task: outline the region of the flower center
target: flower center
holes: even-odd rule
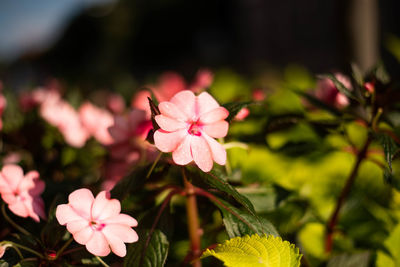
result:
[[[92,221],[91,220],[90,225],[92,228],[93,229],[99,231],[101,231],[106,225],[103,223],[98,223],[94,221]]]
[[[196,122],[192,122],[192,123],[188,131],[189,133],[189,134],[197,136],[201,136],[201,126]]]

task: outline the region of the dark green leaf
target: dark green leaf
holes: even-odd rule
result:
[[[361,98],[356,96],[353,91],[352,91],[341,83],[333,74],[327,74],[319,76],[321,78],[327,78],[331,80],[339,91],[340,92],[346,96],[355,100],[359,102],[359,103],[363,103],[364,102]]]
[[[50,210],[47,222],[45,226],[43,228],[41,234],[41,239],[47,248],[50,248],[55,249],[55,247],[59,242],[61,240],[65,233],[65,227],[59,224],[55,216],[56,209],[57,205],[62,203],[60,194],[59,196],[58,194],[55,199],[52,203],[49,209]]]
[[[228,234],[230,238],[238,236],[250,235],[255,234],[271,234],[275,236],[279,236],[279,234],[275,228],[270,221],[265,218],[255,215],[249,213],[236,208],[225,201],[219,199],[220,203],[214,202],[220,209],[223,215],[223,221]]]
[[[357,64],[353,63],[351,65],[352,71],[352,75],[354,79],[358,84],[358,85],[363,86],[364,84],[364,80],[362,72],[358,66]]]
[[[327,267],[338,267],[336,266],[345,267],[368,267],[371,255],[371,253],[367,251],[368,252],[363,252],[352,254],[347,254],[349,253],[342,254],[335,256],[328,262]]]
[[[334,115],[339,116],[341,115],[340,111],[333,107],[323,102],[317,98],[312,95],[302,91],[296,90],[294,92],[301,96],[305,98],[308,102],[316,107],[320,108],[329,112]]]
[[[378,80],[384,84],[386,84],[390,82],[390,77],[385,68],[383,64],[382,63],[378,63],[376,67],[373,72],[374,72],[375,76]]]
[[[378,140],[379,140],[384,150],[385,158],[386,161],[388,165],[390,173],[392,170],[392,161],[395,154],[398,149],[398,148],[394,140],[389,136],[385,134],[379,134],[378,136]]]
[[[254,208],[252,204],[246,197],[242,195],[231,185],[226,181],[225,175],[221,172],[217,170],[214,170],[208,173],[205,173],[201,171],[197,171],[200,175],[203,181],[213,188],[225,193],[229,196],[232,197],[247,210],[250,214],[255,214],[255,212]]]
[[[145,165],[137,168],[119,182],[117,184],[112,190],[111,193],[112,197],[116,198],[121,200],[121,199],[125,198],[128,194],[138,190],[143,187],[143,186],[145,182],[147,173],[150,168],[150,163]]]
[[[148,230],[140,231],[139,234],[140,238],[138,242],[133,244],[129,245],[127,255],[124,261],[124,267],[159,267],[164,266],[168,253],[169,243],[166,237],[160,230],[156,229],[153,233],[150,241],[146,248],[147,235],[149,232]]]
[[[228,121],[230,123],[235,117],[241,109],[246,107],[250,105],[251,104],[256,103],[252,101],[248,101],[246,102],[232,102],[224,104],[223,107],[224,107],[229,111],[229,115],[227,119],[225,120]]]
[[[151,118],[154,132],[160,128],[156,121],[155,120],[155,116],[161,114],[159,108],[158,110],[158,105],[155,104],[151,98],[148,98],[149,103],[151,112]]]

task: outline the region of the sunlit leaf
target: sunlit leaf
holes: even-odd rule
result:
[[[228,240],[223,244],[219,244],[215,249],[211,250],[208,249],[203,253],[202,258],[213,256],[224,262],[225,266],[240,267],[246,267],[250,266],[259,267],[263,266],[268,267],[272,266],[277,267],[296,267],[300,266],[300,261],[302,256],[299,252],[299,249],[287,241],[283,241],[280,237],[269,236],[265,235],[260,236],[255,234],[251,236],[238,237]]]

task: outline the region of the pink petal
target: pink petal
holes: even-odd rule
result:
[[[21,167],[17,165],[6,165],[2,168],[1,173],[1,175],[3,178],[8,184],[13,191],[15,191],[20,183],[24,176],[23,171]]]
[[[177,120],[184,121],[191,119],[191,118],[193,114],[192,113],[188,114],[182,109],[173,103],[171,102],[161,102],[158,107],[162,115],[172,118],[173,118]]]
[[[85,228],[89,226],[89,222],[83,219],[79,220],[77,220],[68,222],[66,226],[68,231],[73,235],[79,232]]]
[[[212,168],[213,167],[213,163],[211,151],[209,146],[205,139],[201,136],[192,136],[191,146],[192,156],[195,162],[200,169],[205,172],[209,172]]]
[[[90,221],[82,217],[78,214],[75,211],[70,205],[66,204],[60,204],[62,205],[58,205],[56,209],[56,217],[58,221],[61,225],[64,225],[70,222],[75,221],[79,221],[84,219],[84,220],[88,222]]]
[[[186,114],[188,119],[192,119],[196,116],[195,105],[196,97],[193,92],[192,92],[188,90],[184,90],[176,94],[170,101],[171,103],[175,104],[178,108],[180,110]]]
[[[226,151],[221,144],[214,139],[204,134],[203,136],[207,142],[211,150],[212,156],[214,161],[219,164],[221,165],[225,165],[227,154],[226,156]]]
[[[178,131],[172,132],[167,132],[163,130],[158,130],[154,133],[154,137],[155,145],[160,151],[165,152],[173,152],[188,134],[187,130],[183,129]]]
[[[86,226],[86,227],[79,231],[73,234],[74,240],[78,243],[82,245],[84,245],[88,243],[92,238],[95,232],[99,232],[98,231],[94,231],[91,226]]]
[[[226,136],[228,131],[229,125],[229,123],[223,120],[211,124],[207,124],[202,127],[203,131],[208,135],[214,138],[221,138]]]
[[[107,242],[111,248],[112,252],[116,254],[116,255],[120,257],[124,257],[126,254],[126,247],[124,242],[118,237],[112,234],[107,234],[103,231],[105,237],[107,241]]]
[[[171,132],[186,128],[188,124],[182,121],[179,121],[173,118],[168,117],[163,115],[158,115],[154,117],[157,123],[160,127],[161,129],[166,131]]]
[[[174,162],[179,165],[185,165],[193,161],[193,157],[192,157],[190,145],[192,138],[190,135],[187,135],[184,139],[182,143],[177,147],[175,151],[173,151],[172,156]]]
[[[80,216],[88,220],[88,221],[91,220],[91,209],[94,199],[94,197],[90,190],[83,188],[84,189],[80,189],[76,190],[69,195],[69,203],[76,213]]]
[[[110,218],[105,219],[103,222],[107,224],[107,225],[112,224],[117,224],[124,225],[132,227],[134,227],[138,225],[138,222],[132,217],[126,214],[119,214]]]
[[[223,107],[219,107],[217,108],[212,110],[205,113],[202,113],[199,119],[200,122],[204,124],[208,124],[213,123],[218,121],[223,120],[227,118],[229,114],[228,110]]]
[[[138,236],[136,232],[130,227],[128,226],[115,224],[111,224],[103,228],[103,233],[107,236],[113,235],[117,237],[123,241],[123,242],[130,243],[135,242],[138,240]]]
[[[5,192],[1,194],[2,199],[8,204],[11,204],[17,201],[17,198],[15,196],[13,192]]]
[[[92,220],[101,220],[115,216],[119,214],[121,210],[121,206],[119,201],[116,199],[109,199],[107,196],[107,192],[105,191],[101,191],[96,197],[93,203],[92,210]]]
[[[42,218],[46,218],[47,217],[45,211],[45,206],[43,201],[42,198],[38,197],[35,197],[32,202],[32,210],[34,214]],[[31,216],[32,218],[32,213]]]
[[[221,106],[217,103],[217,102],[211,95],[206,92],[204,92],[197,96],[197,100],[198,112],[197,114],[201,116],[202,115],[210,111],[219,107]]]
[[[92,236],[88,242],[86,243],[86,247],[88,251],[94,255],[99,256],[106,256],[110,253],[110,249],[106,239],[102,232],[100,231],[94,231],[93,235]]]
[[[22,201],[17,201],[12,204],[11,203],[8,207],[12,212],[18,216],[23,217],[25,218],[29,216],[29,211],[27,207],[26,207]]]

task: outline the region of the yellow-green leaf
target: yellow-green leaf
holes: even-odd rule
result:
[[[207,249],[203,254],[201,258],[204,258],[209,256],[213,256],[224,262],[225,266],[230,267],[245,267],[249,266],[256,267],[296,267],[300,266],[300,260],[302,256],[299,252],[299,249],[287,241],[283,241],[280,237],[270,236],[265,235],[261,236],[255,234],[251,236],[236,237],[226,241],[224,244],[219,244],[215,249],[211,250]]]

